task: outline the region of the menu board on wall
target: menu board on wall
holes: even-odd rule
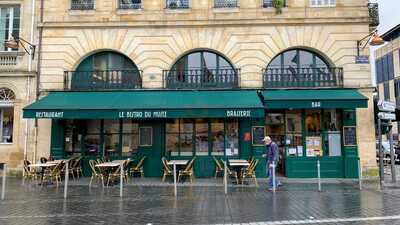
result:
[[[252,129],[252,144],[256,146],[262,146],[264,145],[264,141],[263,140],[265,136],[265,130],[264,126],[253,126]]]
[[[306,139],[306,156],[309,157],[318,156],[322,156],[322,140],[320,136],[307,136]]]
[[[356,127],[357,126],[347,126],[343,127],[343,140],[344,146],[356,146],[357,144]]]

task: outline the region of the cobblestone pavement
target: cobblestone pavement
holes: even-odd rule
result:
[[[8,179],[7,185],[6,200],[0,202],[0,225],[20,224],[24,225],[37,224],[49,225],[64,224],[83,225],[94,224],[98,225],[106,224],[241,224],[324,224],[328,225],[339,224],[349,225],[370,224],[400,224],[400,188],[393,187],[380,191],[376,183],[366,184],[362,191],[358,191],[358,182],[341,182],[324,183],[322,192],[318,192],[316,183],[287,183],[274,194],[265,190],[265,182],[258,187],[250,186],[229,186],[229,194],[225,196],[223,186],[216,183],[213,179],[196,186],[180,186],[178,190],[178,197],[174,198],[172,186],[161,186],[159,181],[146,182],[131,184],[124,188],[124,197],[119,198],[119,186],[104,188],[95,186],[89,188],[87,180],[70,183],[67,201],[63,199],[63,188],[54,186],[42,187],[32,183],[22,184],[21,179]],[[203,182],[197,179],[198,184]]]

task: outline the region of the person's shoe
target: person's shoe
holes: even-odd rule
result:
[[[277,187],[278,185],[278,187],[284,185],[282,183],[278,183]]]

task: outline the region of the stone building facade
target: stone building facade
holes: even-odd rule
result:
[[[22,169],[22,164],[24,157],[33,157],[30,155],[33,144],[30,139],[33,135],[33,130],[34,124],[30,121],[26,120],[22,118],[22,108],[35,99],[36,81],[35,82],[37,61],[26,52],[20,44],[19,50],[7,48],[3,42],[8,40],[14,35],[31,43],[35,43],[37,39],[35,35],[36,27],[35,23],[36,19],[35,9],[32,5],[32,1],[28,0],[18,0],[16,1],[0,1],[0,122],[1,126],[0,131],[0,162],[6,162],[12,168]],[[30,46],[23,42],[29,53],[31,53]]]
[[[100,52],[109,51],[124,55],[132,61],[141,72],[143,90],[165,89],[165,81],[164,71],[168,71],[182,57],[191,52],[203,50],[212,52],[222,56],[235,68],[240,68],[239,89],[264,89],[263,71],[276,56],[286,51],[300,49],[315,54],[324,59],[325,63],[333,67],[343,68],[343,83],[340,88],[355,89],[368,99],[367,107],[356,109],[356,122],[358,154],[363,165],[371,167],[376,166],[375,155],[375,143],[373,109],[373,89],[370,77],[370,66],[366,64],[355,64],[355,58],[357,51],[357,41],[367,35],[374,28],[370,23],[370,15],[366,0],[341,0],[331,1],[325,6],[323,1],[287,0],[281,13],[277,13],[275,8],[271,7],[271,1],[259,0],[222,1],[213,0],[180,1],[170,6],[170,1],[160,0],[128,1],[128,7],[123,7],[125,1],[112,0],[94,1],[66,1],[44,0],[43,22],[37,25],[43,28],[42,52],[40,74],[40,94],[45,97],[48,93],[65,89],[65,71],[76,71],[88,57]],[[52,120],[39,119],[38,135],[37,140],[36,156],[49,156],[52,136]],[[82,6],[79,2],[89,3]],[[368,54],[367,48],[362,54]]]

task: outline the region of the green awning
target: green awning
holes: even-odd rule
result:
[[[114,119],[121,118],[144,119],[169,118],[250,118],[264,117],[264,109],[262,101],[254,90],[239,90],[237,91],[161,91],[101,92],[52,92],[36,102],[24,108],[23,113],[23,118],[54,118],[77,119]]]
[[[265,108],[270,109],[292,109],[315,108],[346,108],[350,109],[359,108],[364,108],[368,107],[368,98],[359,93],[356,89],[325,89],[311,90],[266,90],[262,92],[264,99],[264,104]]]

